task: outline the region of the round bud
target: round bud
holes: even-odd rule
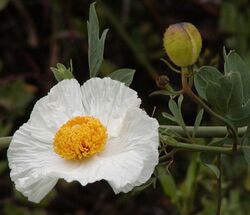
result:
[[[158,76],[156,80],[157,87],[161,89],[165,89],[169,84],[169,80],[170,81],[168,77],[169,76],[163,75],[159,76]]]
[[[166,52],[172,62],[178,66],[183,67],[189,66],[195,63],[199,56],[201,49],[202,45],[202,41],[201,36],[199,32],[195,26],[190,23],[183,22],[185,23],[180,23],[172,25],[169,26],[164,34],[163,43]]]

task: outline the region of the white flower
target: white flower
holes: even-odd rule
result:
[[[52,88],[47,96],[40,99],[35,105],[28,122],[23,125],[15,133],[8,150],[8,158],[11,171],[10,175],[15,184],[17,190],[23,193],[30,201],[39,202],[55,185],[60,178],[64,179],[68,182],[79,181],[83,186],[103,179],[107,181],[116,193],[123,192],[128,192],[134,187],[145,183],[151,176],[158,161],[158,124],[156,120],[150,117],[139,107],[141,100],[137,98],[137,93],[120,82],[105,78],[92,78],[81,86],[75,79],[62,81]]]

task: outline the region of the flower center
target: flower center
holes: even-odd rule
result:
[[[93,117],[87,116],[81,117],[83,116],[78,116],[69,120],[61,126],[55,135],[54,140],[54,150],[57,154],[66,159],[71,160],[81,160],[89,157],[104,150],[105,145],[107,140],[107,130],[105,126],[97,119]]]

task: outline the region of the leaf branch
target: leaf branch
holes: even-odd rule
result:
[[[193,92],[188,83],[187,78],[187,68],[183,67],[182,70],[182,77],[181,75],[182,81],[182,88],[183,92],[189,96],[193,101],[200,105],[210,114],[222,122],[227,126],[229,131],[233,138],[233,145],[232,149],[233,151],[237,151],[237,145],[239,144],[239,140],[238,136],[237,131],[233,124],[229,121],[220,115],[215,112]]]

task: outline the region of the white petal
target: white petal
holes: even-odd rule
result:
[[[33,202],[38,203],[51,191],[56,184],[58,180],[54,178],[44,177],[45,178],[42,177],[38,179],[27,178],[27,180],[24,178],[18,179],[15,183],[16,189],[22,193],[23,193],[24,196],[28,197],[28,200]],[[20,180],[23,179],[25,180]]]
[[[146,113],[139,109],[140,99],[137,98],[136,92],[130,89],[119,82],[106,78],[105,79],[93,78],[84,85],[81,92],[78,83],[74,80],[69,80],[63,81],[54,87],[48,95],[37,102],[31,115],[31,118],[28,123],[23,125],[15,134],[8,150],[8,158],[11,171],[11,179],[15,182],[17,189],[27,196],[32,201],[38,202],[42,198],[52,189],[58,179],[63,178],[69,182],[75,180],[79,181],[83,185],[104,179],[108,181],[116,193],[121,192],[128,192],[134,187],[146,182],[150,177],[158,160],[158,125],[157,121],[147,116]],[[105,151],[86,160],[76,162],[63,159],[53,151],[52,140],[57,129],[66,121],[76,115],[91,115],[100,119],[108,128],[109,135],[115,137],[109,139]]]
[[[35,139],[31,135],[32,129],[28,124],[24,124],[14,135],[10,145],[7,153],[9,164],[11,171],[10,175],[12,180],[15,184],[17,190],[23,193],[29,200],[34,202],[38,202],[53,188],[56,183],[58,179],[49,177],[44,174],[44,168],[47,168],[44,165],[44,159],[46,159],[46,154],[53,149],[51,149],[51,144],[41,142]]]
[[[147,116],[145,112],[138,108],[130,108],[124,120],[119,137],[109,140],[106,147],[105,151],[86,160],[75,162],[77,161],[68,161],[56,156],[54,152],[47,153],[45,162],[47,167],[45,174],[51,177],[62,178],[69,182],[76,180],[80,182],[83,185],[104,179],[110,183],[115,193],[122,192],[127,192],[136,186],[138,186],[146,182],[151,176],[158,161],[158,124],[156,120]]]
[[[35,105],[31,114],[30,118],[29,123],[33,130],[32,135],[36,138],[42,141],[52,142],[55,133],[59,127],[69,119],[75,116],[79,115],[83,115],[83,109],[81,97],[81,92],[79,83],[74,79],[64,80],[60,82],[51,89],[47,96],[40,99]]]
[[[126,86],[122,83],[118,81],[113,80],[109,78],[99,79],[101,78],[93,78],[84,83],[82,87],[82,96],[85,113],[92,116],[96,117],[101,120],[102,123],[106,126],[108,130],[109,136],[117,136],[123,119],[125,115],[128,108],[133,107],[139,107],[141,101],[138,97],[136,91],[133,90]]]
[[[50,164],[46,169],[46,173],[45,174],[51,177],[62,178],[66,180],[67,182],[78,181],[84,186],[89,183],[92,183],[97,181],[104,180],[114,183],[118,187],[123,187],[138,178],[141,171],[143,167],[143,162],[136,152],[130,151],[132,152],[118,154],[111,157],[101,157],[97,155],[83,161],[71,161],[65,160],[53,154],[47,155],[46,158],[47,163]]]
[[[74,181],[78,181],[83,185],[104,179],[112,183],[117,187],[123,187],[138,178],[143,166],[143,161],[139,155],[136,152],[132,151],[124,153],[115,154],[109,157],[97,155],[83,161],[69,161],[62,158],[53,151],[51,144],[47,144],[36,139],[31,136],[32,129],[28,124],[24,124],[14,135],[7,154],[8,156],[9,166],[11,170],[11,178],[14,182],[17,190],[18,190],[28,197],[30,201],[39,202],[53,187],[59,178],[62,178],[69,182]]]
[[[143,162],[143,167],[137,178],[133,178],[135,179],[123,187],[117,187],[114,183],[110,183],[115,193],[123,192],[127,192],[131,190],[136,186],[138,186],[146,182],[151,176],[153,172],[155,167],[158,163],[158,147],[159,143],[158,128],[159,127],[158,122],[154,119],[149,117],[145,112],[138,108],[131,108],[124,119],[123,126],[120,133],[119,137],[115,138],[109,142],[105,151],[101,156],[110,156],[113,154],[119,154],[128,152],[132,151],[138,154],[140,158]],[[130,172],[135,170],[130,169]]]

